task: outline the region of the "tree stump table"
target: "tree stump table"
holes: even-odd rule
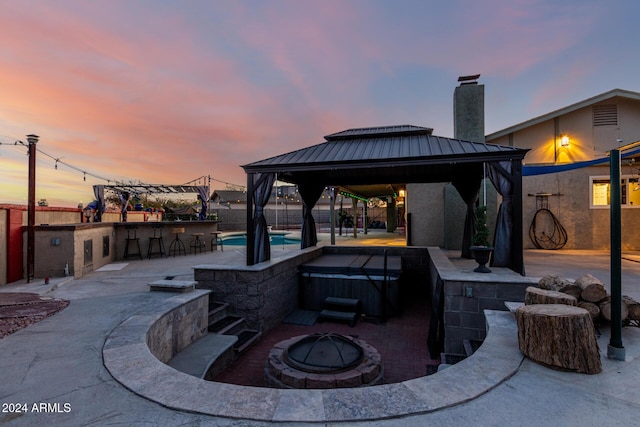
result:
[[[591,374],[600,373],[602,369],[599,349],[592,320],[588,311],[579,307],[562,304],[536,304],[523,306],[516,311],[516,317],[518,329],[518,339],[520,351],[526,356],[537,362],[553,367]]]
[[[530,286],[525,289],[525,305],[542,304],[563,304],[577,306],[577,299],[570,295],[561,292],[542,289]]]

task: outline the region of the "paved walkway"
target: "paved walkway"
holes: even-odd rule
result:
[[[243,250],[225,247],[225,252],[184,257],[129,262],[125,265],[111,265],[111,271],[94,272],[79,280],[54,279],[46,286],[40,281],[2,286],[0,292],[32,292],[72,301],[70,305],[60,313],[0,340],[0,425],[29,426],[45,423],[58,426],[101,425],[190,425],[215,426],[264,424],[174,411],[149,401],[129,391],[113,379],[103,366],[101,355],[106,336],[133,313],[158,304],[167,294],[147,292],[147,283],[170,276],[180,279],[192,278],[192,266],[209,263],[215,258],[215,264],[244,262]],[[525,359],[517,373],[480,397],[436,412],[397,419],[349,423],[353,425],[371,426],[530,425],[574,426],[635,425],[640,422],[640,394],[636,391],[640,380],[640,328],[624,328],[623,338],[627,359],[623,362],[609,360],[603,355],[603,373],[596,375],[575,374],[550,370]],[[527,275],[538,276],[549,273],[575,278],[588,272],[608,283],[608,256],[601,252],[571,251],[527,251],[525,255]],[[640,263],[624,260],[623,265],[623,292],[640,300]],[[600,349],[606,355],[609,331],[601,330]],[[274,256],[287,248],[272,248]]]

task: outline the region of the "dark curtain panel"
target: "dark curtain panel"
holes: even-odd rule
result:
[[[254,230],[254,263],[259,263],[270,259],[270,247],[268,231],[266,219],[264,216],[264,209],[269,201],[275,177],[275,173],[257,173],[253,174],[254,202],[253,226]]]
[[[94,218],[94,222],[102,222],[102,214],[105,210],[104,187],[104,185],[93,185],[94,194],[97,202],[96,214]]]
[[[314,246],[317,244],[317,233],[314,219],[312,214],[312,210],[324,190],[324,186],[313,183],[298,184],[298,190],[303,202],[303,218],[301,234],[301,249]]]
[[[462,244],[461,257],[470,259],[474,257],[470,248],[475,231],[475,207],[478,197],[482,179],[480,178],[474,178],[470,179],[466,178],[463,180],[454,180],[452,183],[460,195],[467,206],[466,211]]]
[[[207,204],[209,197],[209,186],[198,186],[196,188],[199,200],[201,201],[201,209],[198,218],[201,222],[207,218]]]
[[[387,218],[387,232],[393,232],[396,230],[397,226],[396,203],[394,197],[389,197],[387,201],[387,206],[386,210]]]
[[[122,220],[123,222],[127,222],[127,212],[130,198],[130,194],[127,192],[118,192],[118,197],[122,204],[121,210]]]
[[[497,217],[493,244],[494,248],[493,256],[490,265],[498,267],[512,267],[512,240],[513,218],[513,203],[512,199],[513,193],[512,176],[511,178],[512,166],[511,161],[491,162],[488,169],[490,180],[502,198]]]

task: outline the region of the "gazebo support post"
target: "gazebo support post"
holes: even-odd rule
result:
[[[352,198],[353,226],[353,235],[354,239],[358,237],[357,234],[357,225],[358,213],[357,200],[356,198]]]
[[[335,203],[336,189],[337,188],[333,187],[330,190],[330,219],[331,241],[331,245],[335,245],[336,244],[335,239]]]
[[[249,266],[255,264],[254,252],[255,244],[255,230],[253,217],[254,203],[254,173],[247,173],[247,195],[246,218],[247,224],[246,231],[247,235],[246,242],[246,264]]]

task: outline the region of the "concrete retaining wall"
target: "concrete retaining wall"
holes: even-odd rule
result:
[[[193,291],[197,293],[183,294],[187,297],[175,297],[185,301],[182,305],[175,306],[170,310],[162,313],[161,317],[151,324],[146,335],[146,341],[150,351],[161,362],[166,363],[190,344],[207,334],[208,316],[209,292],[203,291]]]

